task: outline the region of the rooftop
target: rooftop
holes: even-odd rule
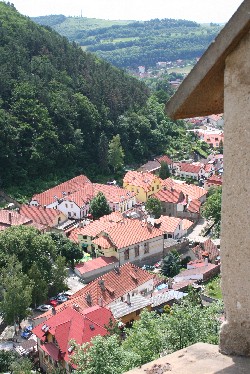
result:
[[[98,258],[81,263],[75,265],[75,268],[82,274],[84,274],[90,272],[94,270],[100,269],[110,264],[114,263],[118,263],[116,257],[110,257],[100,256]]]
[[[156,180],[157,180],[161,181],[162,180],[158,177],[150,173],[146,172],[128,171],[125,175],[123,180],[124,184],[129,184],[135,186],[141,187],[142,188],[146,191],[151,191],[151,187],[153,182]]]
[[[33,220],[33,221],[43,225],[52,227],[58,224],[58,221],[54,222],[58,217],[62,215],[62,214],[63,213],[56,209],[46,208],[39,206],[33,206],[25,205],[23,204],[20,209],[20,213]],[[66,221],[66,216],[65,219]]]

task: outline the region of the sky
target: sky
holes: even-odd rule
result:
[[[155,18],[164,18],[185,19],[203,23],[213,22],[218,23],[224,23],[228,21],[243,1],[244,0],[159,0],[155,1],[151,0],[32,0],[10,0],[19,12],[30,17],[55,14],[62,14],[66,16],[80,16],[82,11],[82,17],[116,20],[147,20]]]

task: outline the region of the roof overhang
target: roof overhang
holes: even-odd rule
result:
[[[222,113],[224,112],[224,71],[226,58],[235,48],[243,37],[247,34],[250,28],[250,0],[244,0],[236,12],[208,48],[196,65],[182,83],[174,95],[166,104],[165,110],[168,115],[174,119],[190,118],[200,116]]]

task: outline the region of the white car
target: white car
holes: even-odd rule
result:
[[[36,309],[40,311],[45,312],[53,308],[52,307],[51,305],[43,304],[39,306],[36,308]]]

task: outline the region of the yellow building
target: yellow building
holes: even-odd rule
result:
[[[156,193],[160,190],[161,190],[162,182],[161,178],[153,174],[145,172],[132,171],[128,171],[124,177],[123,182],[123,187],[129,191],[132,192],[136,193],[136,197],[137,201],[142,202],[146,202],[150,196]]]

